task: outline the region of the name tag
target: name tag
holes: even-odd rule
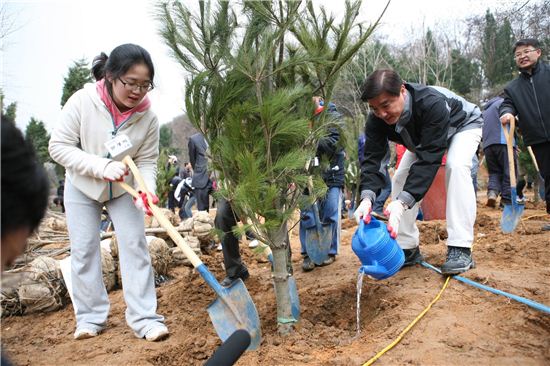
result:
[[[123,154],[129,150],[133,146],[128,136],[123,134],[121,134],[104,143],[104,145],[112,157],[115,157]]]

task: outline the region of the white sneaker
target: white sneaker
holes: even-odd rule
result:
[[[74,334],[74,339],[77,340],[81,340],[95,337],[100,333],[96,330],[95,330],[87,328],[81,328],[83,329],[76,330]]]
[[[517,204],[524,205],[526,202],[526,198],[524,197],[517,197],[516,200]]]
[[[147,341],[154,342],[162,340],[168,337],[169,333],[168,329],[164,326],[163,325],[159,325],[159,326],[154,327],[148,331],[145,335],[145,338]],[[136,332],[135,335],[138,338],[144,338],[139,336]]]
[[[259,245],[259,241],[257,239],[253,239],[255,240],[250,241],[249,246],[248,244],[249,248],[255,248]]]

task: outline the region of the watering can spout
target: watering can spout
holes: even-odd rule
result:
[[[371,265],[363,265],[359,268],[359,272],[361,272],[372,277],[377,278],[381,277],[382,276],[387,275],[387,269],[376,262],[375,262]]]

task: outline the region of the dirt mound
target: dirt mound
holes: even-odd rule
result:
[[[293,262],[302,311],[301,318],[294,333],[284,338],[277,334],[275,298],[271,281],[270,265],[259,260],[246,245],[242,245],[243,260],[248,266],[252,276],[245,282],[260,314],[262,331],[262,342],[258,351],[244,353],[238,365],[361,365],[390,343],[423,311],[442,288],[445,279],[434,271],[418,266],[403,269],[393,277],[382,281],[364,278],[360,303],[360,334],[357,336],[356,287],[359,262],[351,250],[351,238],[355,229],[354,220],[346,220],[343,226],[341,251],[334,264],[305,273],[300,270],[301,259],[297,235],[292,236]],[[72,304],[57,312],[2,319],[2,340],[4,349],[17,365],[85,364],[136,365],[202,365],[220,343],[205,309],[214,298],[213,292],[193,269],[181,266],[170,269],[171,280],[158,287],[159,312],[164,315],[171,334],[165,342],[151,343],[135,338],[124,320],[125,304],[120,290],[110,292],[111,310],[107,329],[98,337],[77,342],[72,339],[75,324]],[[377,364],[453,365],[466,364],[501,365],[550,365],[550,316],[516,301],[452,280],[440,299],[397,345],[378,360]],[[550,306],[550,233],[540,231],[541,225],[550,219],[538,205],[536,210],[527,206],[521,223],[513,234],[505,235],[500,232],[500,210],[487,208],[480,203],[485,201],[480,196],[475,231],[474,257],[478,266],[463,276],[473,280]],[[446,232],[445,221],[420,222],[421,250],[429,263],[439,267],[444,260]],[[221,251],[202,256],[204,261],[219,281],[224,277]]]

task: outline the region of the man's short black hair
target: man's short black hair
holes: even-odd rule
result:
[[[519,40],[514,44],[513,51],[515,53],[517,47],[522,46],[531,46],[535,48],[535,49],[539,49],[540,48],[540,44],[538,40],[534,38],[524,38],[526,39],[521,39]]]
[[[32,232],[36,229],[44,215],[48,204],[49,184],[47,176],[42,164],[38,161],[32,144],[25,140],[21,132],[15,125],[14,121],[2,114],[1,119],[1,233],[2,237],[9,232],[23,228],[27,228]]]

